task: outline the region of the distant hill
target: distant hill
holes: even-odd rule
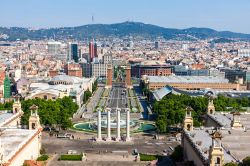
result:
[[[32,30],[27,28],[13,27],[10,28],[0,27],[0,40],[13,41],[18,39],[23,40],[29,39],[33,40],[50,39],[67,39],[71,38],[74,39],[83,40],[89,38],[94,38],[114,36],[118,37],[131,36],[141,36],[146,38],[150,38],[163,37],[166,39],[187,40],[192,40],[214,38],[221,38],[243,40],[250,40],[250,34],[236,33],[228,31],[217,31],[212,29],[206,28],[196,28],[180,29],[166,28],[154,25],[137,22],[122,22],[124,23],[110,24],[96,24],[86,25],[74,27],[67,27],[44,29]]]

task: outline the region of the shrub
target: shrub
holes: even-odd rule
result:
[[[80,155],[61,155],[59,159],[57,160],[62,160],[75,161],[81,161],[82,159],[82,154]]]
[[[247,156],[244,160],[243,158],[242,165],[243,166],[249,166],[250,164],[250,155],[248,158]]]
[[[140,161],[152,161],[157,159],[157,156],[153,155],[141,154],[140,152]]]
[[[41,155],[46,154],[46,151],[44,147],[43,146],[40,150],[40,153]]]
[[[229,163],[224,164],[224,166],[238,166],[238,164],[236,163],[231,162]]]
[[[46,161],[49,157],[50,156],[43,154],[45,155],[41,155],[41,156],[37,158],[37,161]]]
[[[171,157],[175,162],[179,162],[183,160],[183,148],[179,145],[175,147],[174,151],[171,155]]]

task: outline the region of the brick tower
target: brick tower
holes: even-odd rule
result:
[[[131,77],[131,68],[129,64],[128,64],[126,68],[126,77],[125,81],[127,89],[128,88],[132,88]]]
[[[108,64],[107,71],[107,81],[106,88],[111,88],[112,86],[112,65],[110,64]]]

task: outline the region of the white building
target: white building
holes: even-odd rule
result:
[[[0,115],[0,165],[17,166],[22,166],[25,160],[35,160],[39,157],[40,153],[41,143],[41,133],[42,129],[40,125],[39,116],[36,114],[32,114],[30,118],[29,123],[35,128],[23,129],[19,128],[20,124],[20,118],[23,113],[21,109],[21,103],[17,100],[13,105],[13,110],[6,112],[1,112]]]
[[[104,54],[102,61],[101,61],[98,63],[93,63],[92,66],[92,76],[97,77],[106,77],[107,73],[108,64],[112,64],[112,55],[110,54],[106,54],[105,56]]]
[[[90,78],[81,78],[72,76],[64,75],[59,75],[54,77],[48,82],[39,82],[31,83],[29,87],[30,89],[29,94],[26,99],[34,98],[38,98],[49,99],[54,100],[58,98],[62,98],[66,96],[71,96],[76,103],[80,106],[83,104],[84,92],[88,90],[92,91],[92,86],[95,80],[95,78],[94,77]]]
[[[49,41],[47,45],[48,47],[48,53],[54,55],[56,55],[60,53],[61,46],[61,42],[51,41],[50,42]]]
[[[250,57],[250,49],[239,49],[238,52],[238,56],[243,57]]]

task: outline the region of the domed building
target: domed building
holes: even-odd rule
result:
[[[95,79],[96,78],[81,78],[73,76],[63,75],[58,75],[54,77],[47,81],[41,81],[41,80],[30,84],[29,89],[29,95],[26,97],[27,99],[32,98],[40,98],[48,100],[49,99],[54,100],[58,98],[62,98],[66,96],[71,96],[76,103],[80,106],[84,103],[83,102],[84,92],[88,90],[92,91],[92,84],[94,83]]]

